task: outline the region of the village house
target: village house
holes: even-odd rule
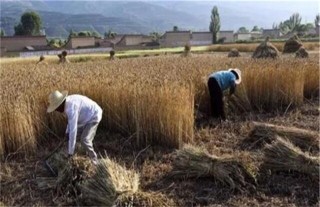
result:
[[[252,34],[250,33],[235,33],[234,36],[234,40],[237,41],[251,41],[252,39]]]
[[[65,47],[66,49],[70,49],[85,48],[94,47],[96,46],[95,37],[71,37],[67,43]]]
[[[112,46],[113,48],[120,49],[141,49],[147,47],[154,47],[154,46],[158,47],[160,45],[159,44],[155,42],[151,36],[149,36],[141,34],[121,34],[117,35],[113,36],[115,37],[103,39],[105,42],[109,42]]]
[[[219,31],[218,34],[218,39],[224,38],[223,39],[224,41],[222,42],[226,43],[230,43],[234,42],[234,31],[232,30],[226,30],[224,31]]]
[[[160,41],[160,45],[164,47],[172,47],[183,46],[187,44],[190,44],[191,40],[191,35],[192,37],[191,31],[166,31],[164,35],[161,36]]]
[[[212,44],[212,33],[210,32],[192,32],[191,38],[190,41],[190,45],[208,45]]]
[[[264,38],[266,38],[268,36],[271,38],[280,38],[282,35],[280,29],[263,29],[262,36]]]
[[[28,50],[46,50],[51,49],[47,44],[46,36],[3,36],[5,37],[0,37],[1,51],[1,56],[5,54],[3,53],[10,52],[16,52]]]

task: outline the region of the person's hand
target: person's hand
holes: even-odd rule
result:
[[[65,136],[66,141],[70,140],[69,139],[69,133],[66,133]]]
[[[68,162],[71,162],[73,159],[73,155],[69,154],[68,154],[67,158]]]

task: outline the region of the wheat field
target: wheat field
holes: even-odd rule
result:
[[[206,83],[208,74],[214,71],[236,67],[242,70],[243,81],[237,90],[236,96],[229,102],[234,104],[231,108],[235,114],[244,110],[274,111],[301,105],[305,97],[309,98],[319,93],[319,63],[316,56],[303,60],[287,56],[274,60],[254,60],[248,57],[236,58],[230,58],[209,54],[194,55],[185,59],[177,55],[150,57],[143,57],[110,61],[103,59],[91,59],[87,62],[75,62],[64,65],[58,64],[54,61],[50,61],[46,64],[40,64],[35,67],[36,60],[10,61],[1,63],[1,94],[2,106],[0,110],[1,119],[0,140],[0,152],[2,156],[12,153],[33,154],[39,143],[44,142],[53,137],[52,134],[63,135],[66,125],[66,119],[57,113],[46,114],[47,99],[50,92],[54,90],[68,90],[70,94],[80,94],[85,95],[96,101],[103,108],[103,117],[101,126],[111,131],[121,132],[126,135],[134,135],[136,145],[145,145],[151,143],[155,143],[179,148],[184,142],[194,142],[194,116],[198,110],[208,113],[209,99]]]

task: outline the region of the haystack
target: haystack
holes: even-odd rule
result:
[[[295,147],[290,141],[285,140],[281,137],[277,137],[274,143],[267,145],[265,149],[264,167],[273,171],[293,171],[305,174],[309,176],[313,179],[317,181],[319,180],[320,161],[319,157],[313,157],[307,154],[302,152],[299,148]]]
[[[132,170],[127,169],[107,157],[101,160],[97,166],[96,172],[93,177],[86,182],[82,187],[83,202],[85,205],[102,206],[152,206],[174,206],[174,202],[163,195],[158,193],[150,193],[139,191],[140,180],[139,179],[139,174]]]
[[[297,50],[295,54],[296,56],[294,57],[299,58],[308,58],[309,56],[309,55],[305,48],[304,47],[300,47],[298,50],[298,52]]]
[[[109,60],[115,60],[115,51],[113,50],[112,49],[109,53],[110,57],[109,55]]]
[[[184,47],[184,50],[182,54],[182,57],[187,57],[191,55],[191,46],[188,44],[187,43]]]
[[[251,147],[260,146],[266,143],[270,143],[275,140],[275,136],[280,136],[285,137],[295,144],[302,148],[306,150],[314,149],[315,150],[319,150],[319,143],[320,139],[318,132],[303,129],[294,127],[290,127],[275,125],[266,123],[256,122],[252,122],[252,129],[248,138],[244,141],[250,143]]]
[[[299,50],[299,48],[303,46],[301,41],[297,35],[294,35],[294,36],[290,38],[286,41],[284,46],[283,53],[293,53]]]
[[[240,53],[239,52],[236,48],[232,48],[228,54],[228,57],[240,57]]]
[[[269,42],[269,38],[265,38],[267,39],[259,45],[254,52],[252,56],[252,58],[272,58],[274,59],[278,57],[279,56],[279,52],[277,48],[271,43]]]
[[[181,150],[178,150],[176,159],[173,164],[173,169],[169,175],[175,178],[196,178],[209,177],[213,178],[223,184],[225,184],[232,189],[236,189],[241,191],[245,188],[248,187],[252,189],[256,184],[255,178],[251,172],[249,172],[250,167],[248,165],[246,166],[232,157],[217,157],[208,153],[204,150],[188,145]]]

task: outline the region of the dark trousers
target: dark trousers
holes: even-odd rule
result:
[[[208,79],[208,87],[210,95],[211,113],[212,117],[216,118],[220,118],[223,120],[227,119],[226,118],[224,109],[223,92],[220,87],[216,79],[212,77]]]

